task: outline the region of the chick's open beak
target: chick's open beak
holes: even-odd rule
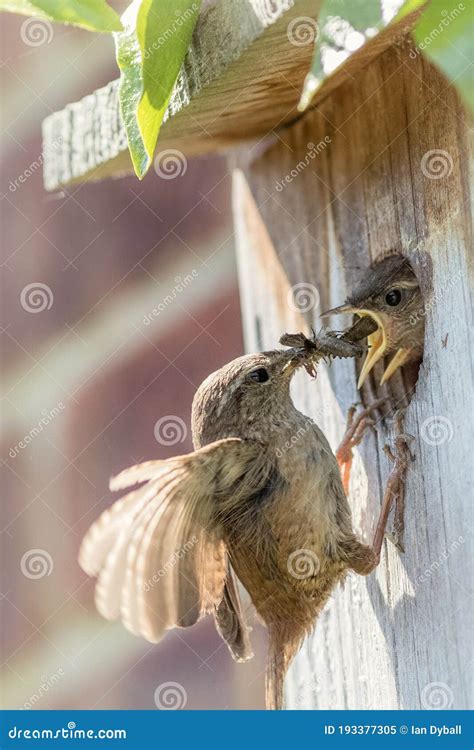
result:
[[[387,348],[387,336],[383,320],[375,311],[359,308],[355,308],[348,304],[344,304],[324,312],[321,317],[332,315],[346,313],[353,313],[361,317],[369,316],[376,323],[377,329],[368,335],[367,340],[369,349],[360,373],[357,386],[360,389],[371,371],[377,362],[385,355]],[[409,359],[410,354],[409,350],[400,348],[389,363],[384,372],[380,381],[380,385],[384,384],[393,374],[393,373]]]
[[[377,324],[377,329],[368,336],[369,351],[368,352],[360,373],[357,386],[360,390],[368,375],[376,363],[383,357],[387,347],[387,343],[385,329],[381,319],[375,313],[364,310],[356,310],[357,314],[362,317],[366,315],[372,317]],[[383,382],[384,373],[381,382]]]

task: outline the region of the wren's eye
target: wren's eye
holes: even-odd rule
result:
[[[250,379],[254,381],[254,382],[263,383],[268,381],[270,377],[269,373],[265,368],[261,367],[252,371],[249,375]]]
[[[400,304],[402,298],[402,294],[399,288],[394,288],[387,292],[385,296],[385,301],[387,305],[392,306],[396,306]]]

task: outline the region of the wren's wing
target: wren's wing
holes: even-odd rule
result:
[[[165,630],[175,626],[185,627],[193,624],[202,616],[216,607],[222,599],[228,597],[239,618],[240,605],[233,593],[233,580],[226,589],[227,559],[222,527],[218,520],[220,502],[227,506],[231,497],[249,494],[248,482],[265,481],[266,467],[261,447],[253,442],[230,438],[210,444],[192,453],[163,461],[152,461],[129,468],[110,481],[111,490],[128,488],[140,482],[148,482],[131,492],[102,514],[87,532],[80,549],[79,562],[86,573],[98,577],[96,588],[96,607],[106,619],[121,619],[126,628],[152,642],[160,640]]]
[[[253,653],[249,636],[249,629],[245,621],[237,583],[230,564],[229,565],[222,598],[216,607],[214,614],[217,629],[222,638],[225,640],[232,655],[235,660],[241,662],[249,660],[253,657]]]

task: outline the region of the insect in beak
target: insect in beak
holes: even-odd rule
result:
[[[315,378],[317,374],[313,358],[307,348],[303,347],[294,347],[286,352],[289,357],[288,361],[284,364],[282,372],[288,372],[292,375],[295,371],[301,367],[304,367],[306,371],[310,376]]]
[[[321,359],[329,361],[335,357],[350,357],[359,356],[365,351],[365,347],[358,343],[360,338],[368,334],[364,331],[363,336],[356,334],[353,339],[339,336],[333,332],[321,332],[317,334],[312,329],[312,337],[308,338],[304,333],[290,334],[284,334],[280,339],[281,344],[292,347],[288,353],[289,359],[283,370],[289,367],[293,370],[302,366],[310,376],[316,378],[317,373],[316,366]]]

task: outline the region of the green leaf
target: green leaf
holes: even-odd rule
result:
[[[143,59],[143,71],[144,93],[138,109],[138,120],[148,157],[152,159],[161,125],[176,79],[189,47],[192,35],[200,10],[201,0],[143,0],[138,16],[137,31]]]
[[[473,59],[474,37],[474,18],[472,0],[461,2],[454,0],[432,0],[416,24],[413,35],[417,48],[437,65],[450,81],[454,83],[468,106],[474,112],[474,68]]]
[[[116,47],[117,62],[121,72],[119,87],[119,98],[121,114],[127,136],[129,149],[135,172],[139,178],[143,177],[149,167],[148,158],[138,124],[137,117],[137,111],[143,92],[142,63],[140,49],[136,34],[137,16],[142,0],[134,0],[121,17],[124,31],[114,35]]]
[[[142,179],[151,164],[160,128],[180,69],[186,54],[199,13],[201,0],[135,0],[122,17],[125,31],[116,35],[117,59],[122,74],[119,92],[121,110],[127,134],[131,156],[136,174]]]
[[[404,5],[404,0],[393,0],[389,3],[379,0],[324,0],[318,17],[315,53],[311,69],[306,78],[300,102],[298,106],[301,112],[307,108],[316,92],[327,78],[369,39],[375,36],[390,23]],[[411,0],[415,3],[421,4],[424,0]]]
[[[389,3],[378,0],[324,0],[318,19],[315,53],[311,69],[306,78],[299,106],[300,112],[305,110],[324,81],[357,50],[389,24],[426,5],[415,25],[413,36],[419,50],[425,54],[454,82],[469,106],[474,108],[473,55],[474,22],[472,10],[472,0],[461,2],[454,0],[432,0],[427,5],[425,0],[395,0]]]
[[[115,11],[103,0],[0,0],[0,10],[2,10],[74,25],[93,31],[106,32],[119,31],[122,27],[119,17]]]

